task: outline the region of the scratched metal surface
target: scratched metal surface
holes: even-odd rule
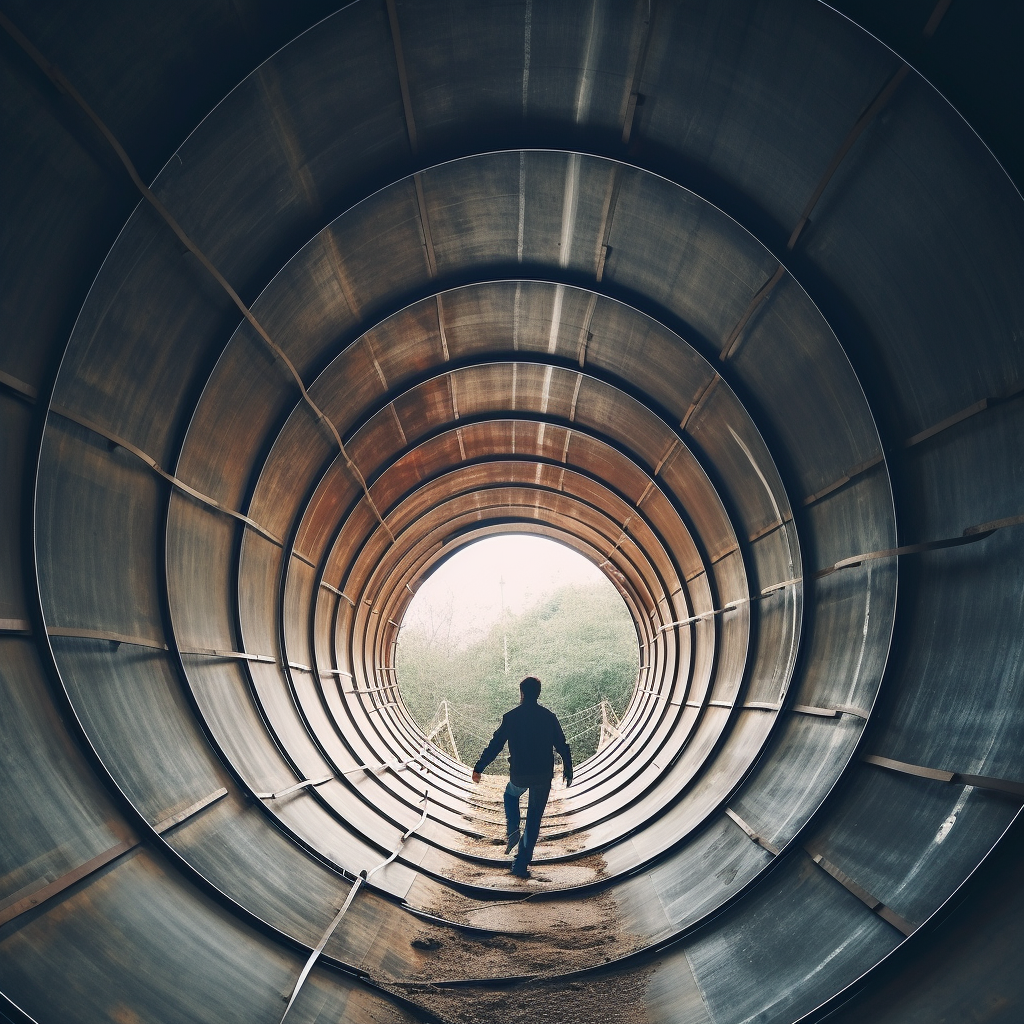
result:
[[[40,1019],[120,1018],[220,1019],[228,1002],[248,1019],[270,1021],[355,873],[379,863],[418,820],[427,784],[428,820],[354,905],[327,953],[374,976],[412,971],[409,909],[443,906],[454,886],[481,909],[511,886],[472,880],[492,812],[476,807],[466,768],[429,749],[417,769],[349,770],[418,755],[423,739],[399,700],[384,703],[396,626],[419,579],[457,546],[506,528],[537,530],[612,566],[645,647],[644,671],[626,716],[627,734],[585,765],[551,823],[578,856],[598,851],[620,923],[643,943],[677,941],[634,966],[651,1020],[788,1022],[815,1010],[904,941],[895,920],[919,926],[958,888],[1016,816],[1021,800],[985,782],[1023,782],[1019,526],[968,547],[873,560],[815,579],[841,559],[961,532],[1022,511],[1021,415],[1024,213],[1018,193],[954,110],[913,72],[840,166],[792,254],[784,244],[836,148],[899,61],[867,34],[811,1],[654,4],[642,77],[631,81],[644,3],[479,5],[466,0],[397,2],[405,59],[399,68],[385,4],[362,0],[323,20],[240,23],[184,8],[158,18],[15,7],[9,14],[97,107],[179,222],[245,298],[336,427],[396,540],[391,538],[286,368],[115,169],[108,149],[5,36],[0,61],[10,157],[2,166],[6,343],[0,351],[2,646],[5,814],[0,869],[4,910],[138,833],[144,844],[0,926],[5,993]],[[380,993],[327,967],[311,974],[295,1016],[401,1017]],[[789,269],[723,360],[723,345],[780,256]],[[927,779],[855,760],[857,753],[983,778],[977,786]],[[276,539],[171,486],[114,436]],[[1004,979],[1008,966],[965,932],[973,978]],[[147,828],[223,788],[229,793],[157,838]],[[569,910],[595,894],[555,883],[552,906]],[[272,801],[253,796],[333,774],[333,781]],[[978,413],[922,441],[915,436],[972,405]],[[179,652],[201,649],[265,656],[267,663]],[[737,608],[685,627],[668,625],[736,601]]]

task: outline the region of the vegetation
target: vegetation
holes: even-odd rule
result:
[[[442,717],[446,700],[458,755],[465,763],[473,765],[505,712],[519,701],[518,682],[529,674],[542,679],[541,703],[556,713],[563,725],[576,764],[596,752],[601,732],[601,700],[607,700],[616,714],[621,717],[635,684],[638,667],[637,641],[631,618],[618,593],[608,584],[563,587],[541,603],[519,615],[508,614],[477,641],[461,646],[452,630],[451,607],[436,611],[426,627],[405,626],[400,635],[396,665],[402,696],[412,716],[427,734]],[[434,739],[444,749],[452,747],[446,731]],[[490,770],[507,772],[507,761],[501,757]],[[504,664],[507,637],[508,672]]]

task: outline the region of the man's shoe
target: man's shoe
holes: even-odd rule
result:
[[[507,836],[507,844],[505,850],[506,855],[510,854],[519,844],[521,839],[521,830],[517,830]]]
[[[512,875],[518,878],[527,880],[531,878],[530,872],[526,868],[518,870],[514,867],[510,870]]]

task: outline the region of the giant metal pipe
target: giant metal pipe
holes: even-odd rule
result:
[[[929,994],[942,967],[927,945],[957,897],[996,873],[1024,793],[1020,730],[1024,203],[990,153],[939,93],[894,53],[833,10],[806,0],[761,4],[356,2],[340,10],[267,18],[201,10],[56,12],[44,4],[9,12],[0,56],[8,145],[1,408],[5,440],[0,691],[5,737],[0,928],[4,1014],[14,1020],[202,1020],[423,1019],[438,1008],[406,981],[508,983],[528,972],[514,950],[431,968],[409,935],[510,934],[527,927],[501,908],[520,891],[487,841],[500,814],[408,716],[394,675],[397,632],[416,585],[451,553],[495,532],[532,532],[561,541],[603,567],[634,618],[642,661],[620,737],[579,768],[577,785],[555,796],[538,856],[545,900],[523,917],[540,937],[602,900],[630,939],[627,956],[581,947],[553,975],[614,984],[649,1021],[786,1022],[870,1011],[906,1021],[952,999]],[[1012,905],[960,922],[967,971],[953,995],[1012,1013],[1013,956],[990,956],[976,930],[1003,935]],[[891,979],[918,956],[926,973],[891,999]]]

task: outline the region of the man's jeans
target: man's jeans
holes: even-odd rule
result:
[[[528,791],[529,795],[526,823],[513,866],[513,871],[520,872],[525,871],[529,866],[539,834],[540,824],[548,798],[551,784],[550,779],[546,782],[529,786],[516,786],[510,780],[504,792],[504,802],[508,834],[511,835],[520,829],[520,797]]]

